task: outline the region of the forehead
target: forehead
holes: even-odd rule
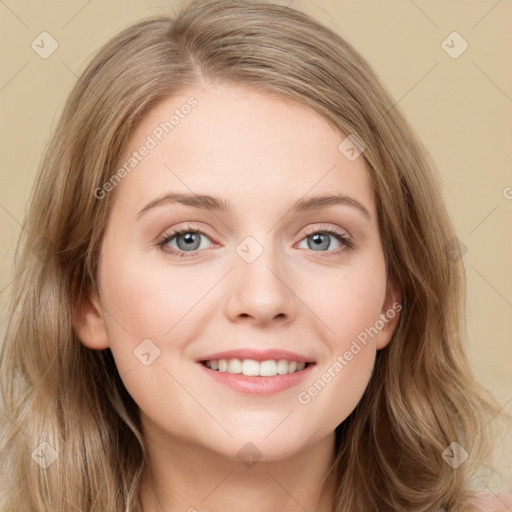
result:
[[[375,211],[373,194],[362,155],[351,162],[339,148],[346,136],[338,132],[321,116],[311,108],[299,102],[242,86],[212,84],[204,90],[200,87],[191,87],[162,101],[146,114],[136,127],[118,164],[118,168],[135,164],[118,186],[121,202],[141,207],[166,191],[194,194],[204,194],[224,198],[231,208],[267,205],[278,199],[282,202],[294,202],[302,196],[335,193],[356,197],[373,215]],[[134,151],[139,153],[134,163]]]

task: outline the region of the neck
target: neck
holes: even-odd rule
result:
[[[334,433],[305,448],[301,451],[285,459],[269,461],[261,460],[252,465],[220,455],[196,444],[167,440],[166,445],[147,443],[149,466],[141,485],[139,497],[144,512],[227,512],[243,510],[249,512],[275,511],[288,512],[303,512],[307,510],[332,511],[336,480],[334,471],[330,471],[334,457]]]

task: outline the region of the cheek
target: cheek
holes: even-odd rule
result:
[[[375,353],[372,347],[359,345],[353,345],[348,359],[346,352],[340,353],[329,363],[319,368],[314,379],[305,387],[298,392],[297,399],[300,414],[308,421],[312,423],[311,428],[317,431],[320,436],[332,431],[350,415],[360,401],[369,382],[374,365]]]
[[[114,330],[110,333],[112,345],[127,344],[136,345],[146,338],[152,339],[159,345],[171,338],[176,330],[182,331],[187,322],[186,317],[200,302],[202,298],[215,283],[212,274],[194,270],[192,266],[177,268],[168,267],[160,261],[156,269],[149,258],[125,255],[113,263],[104,272],[104,291],[105,303],[109,304],[109,326]]]
[[[187,432],[189,428],[187,417],[194,417],[202,413],[194,408],[195,403],[180,385],[185,379],[174,370],[191,363],[184,360],[184,350],[190,336],[186,331],[191,329],[190,320],[197,312],[198,303],[215,281],[211,275],[202,275],[190,267],[177,270],[160,265],[158,270],[140,259],[124,253],[119,259],[111,258],[107,261],[114,262],[103,266],[103,300],[107,311],[106,316],[111,350],[119,373],[128,392],[140,408],[148,417],[160,419],[163,425],[172,425],[176,431]]]
[[[375,361],[377,337],[383,325],[380,316],[386,292],[386,282],[385,267],[383,259],[373,257],[362,269],[347,268],[332,276],[325,282],[324,293],[316,292],[307,296],[312,309],[319,312],[325,326],[326,357],[317,369],[315,379],[306,386],[300,389],[297,395],[297,401],[308,413],[309,417],[322,417],[324,421],[321,429],[333,429],[348,417],[360,400],[370,380]]]
[[[326,356],[315,370],[315,375],[308,384],[300,389],[297,394],[297,402],[308,418],[318,418],[314,422],[318,427],[320,434],[332,431],[350,415],[361,399],[370,380],[374,365],[376,353],[376,342],[379,331],[376,327],[379,317],[381,301],[375,295],[375,290],[368,286],[368,293],[338,296],[336,301],[332,300],[332,319],[330,326],[335,333],[330,332],[325,338],[327,347]],[[365,288],[358,288],[358,292],[364,292]],[[322,421],[318,422],[319,417]]]
[[[311,309],[316,312],[324,324],[330,350],[337,353],[347,350],[351,340],[355,339],[360,335],[364,339],[364,333],[378,321],[386,295],[386,273],[384,261],[377,252],[372,254],[367,258],[356,261],[354,265],[348,265],[315,280],[315,286],[302,290]]]
[[[219,279],[219,275],[209,267],[200,270],[195,266],[166,265],[164,257],[159,258],[157,267],[148,257],[128,253],[120,254],[108,253],[108,245],[105,251],[105,264],[101,270],[102,294],[105,307],[110,345],[118,370],[128,391],[142,409],[158,407],[158,399],[167,402],[172,399],[176,400],[182,391],[170,374],[175,375],[181,381],[183,377],[176,375],[176,369],[184,369],[188,364],[186,348],[190,341],[199,335],[203,309],[211,299],[209,294]]]

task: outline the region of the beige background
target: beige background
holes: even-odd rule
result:
[[[333,28],[352,43],[373,66],[438,163],[445,187],[444,195],[460,241],[468,248],[464,258],[468,281],[468,322],[472,361],[477,377],[512,414],[512,173],[512,30],[512,4],[509,0],[471,1],[422,1],[418,0],[372,1],[280,1],[304,10]],[[182,4],[178,1],[25,1],[5,0],[0,3],[1,57],[0,93],[2,162],[0,178],[0,329],[5,329],[5,308],[10,288],[15,243],[22,227],[27,200],[41,155],[67,95],[92,53],[121,29],[145,16],[170,12]],[[43,59],[31,48],[31,44],[42,31],[50,33],[60,46],[49,58]],[[443,50],[442,43],[455,30],[470,46],[455,60]],[[452,37],[447,42],[455,51],[460,50],[462,41]]]

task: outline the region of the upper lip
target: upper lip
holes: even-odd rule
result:
[[[290,361],[294,361],[308,363],[314,362],[314,359],[303,356],[294,352],[278,349],[269,349],[263,350],[246,348],[248,349],[240,349],[217,352],[198,359],[198,361],[207,361],[225,359],[250,359],[258,361],[273,360],[277,360],[284,359]]]

